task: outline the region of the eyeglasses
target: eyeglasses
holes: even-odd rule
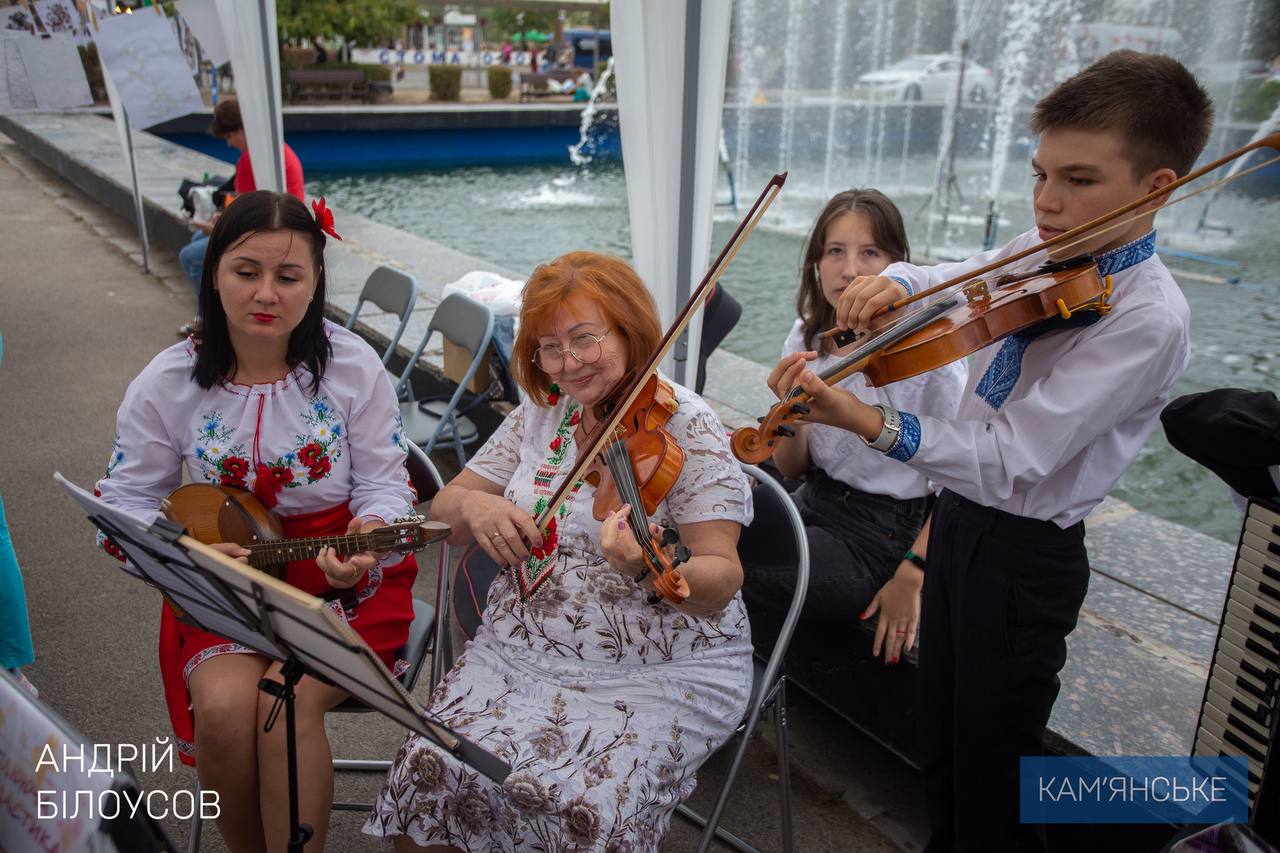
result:
[[[587,333],[580,334],[573,337],[567,350],[558,345],[548,345],[537,348],[533,360],[538,367],[549,373],[559,372],[564,366],[566,352],[582,365],[592,364],[599,360],[602,354],[601,342],[608,336],[610,330],[606,330],[604,334],[597,336]]]

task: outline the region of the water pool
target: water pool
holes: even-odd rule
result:
[[[319,176],[307,182],[310,195],[324,195],[338,206],[521,272],[570,250],[583,249],[629,255],[629,225],[622,166],[593,165],[585,171],[566,166],[483,167]],[[1159,248],[1209,255],[1232,266],[1167,256],[1169,267],[1194,274],[1178,278],[1192,309],[1192,364],[1175,389],[1175,395],[1225,386],[1275,390],[1280,361],[1280,247],[1269,232],[1280,202],[1224,195],[1214,203],[1212,220],[1231,224],[1232,234],[1193,235],[1201,207],[1196,199],[1161,215]],[[793,179],[727,272],[723,283],[744,304],[742,319],[723,344],[727,350],[761,363],[773,363],[794,318],[794,299],[800,253],[808,227],[826,198],[820,187]],[[1226,499],[1226,489],[1215,477],[1169,448],[1159,427],[1111,494],[1144,510],[1230,542],[1239,534],[1239,515]],[[932,158],[925,158],[903,170],[908,180],[898,188],[881,183],[902,208],[914,248],[920,252],[929,223],[920,211],[928,195],[913,178],[931,175]],[[944,241],[939,228],[934,253],[960,255],[980,244],[983,213],[958,203]],[[1027,206],[1011,194],[1003,209],[999,240],[1009,239],[1031,218]],[[726,206],[716,211],[713,252],[728,237],[738,217]],[[1236,285],[1192,275],[1240,278]],[[747,203],[759,188],[745,187],[739,190]],[[722,178],[719,198],[728,201],[728,185]]]

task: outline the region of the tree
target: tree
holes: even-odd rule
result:
[[[486,34],[495,38],[505,37],[528,30],[538,30],[545,33],[554,29],[557,19],[557,12],[553,10],[542,11],[507,8],[498,8],[487,11],[485,15],[487,21]]]
[[[277,21],[281,39],[311,38],[315,36],[331,37],[342,36],[350,43],[375,46],[402,36],[404,28],[420,20],[417,0],[277,0]]]

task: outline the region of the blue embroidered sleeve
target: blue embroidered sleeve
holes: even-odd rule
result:
[[[920,446],[921,430],[919,419],[914,415],[908,412],[900,412],[901,424],[899,434],[893,445],[885,455],[902,462],[906,462],[914,456]]]

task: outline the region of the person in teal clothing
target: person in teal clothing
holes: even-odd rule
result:
[[[18,669],[35,662],[29,627],[24,587],[16,556],[9,533],[2,497],[0,497],[0,666],[10,671],[21,683],[34,691]],[[3,340],[0,336],[0,361],[3,357]]]

